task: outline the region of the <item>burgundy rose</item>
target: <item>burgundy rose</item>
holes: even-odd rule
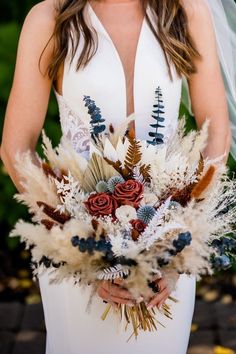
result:
[[[131,232],[132,239],[135,241],[137,240],[141,232],[142,233],[144,231],[147,225],[142,221],[138,219],[134,219],[130,221],[131,224],[133,228]]]
[[[118,183],[115,187],[115,189],[113,195],[119,204],[124,205],[130,205],[136,208],[138,207],[140,202],[143,197],[143,192],[144,188],[143,184],[135,180],[131,180],[124,181],[126,182]]]
[[[97,217],[101,216],[114,215],[115,210],[118,206],[117,202],[111,195],[104,193],[97,193],[95,194],[91,194],[86,202],[84,203],[89,212],[92,216],[97,216]]]

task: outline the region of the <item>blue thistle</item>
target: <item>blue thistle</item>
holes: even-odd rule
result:
[[[156,213],[156,209],[153,206],[149,205],[144,205],[146,206],[142,206],[138,209],[137,214],[138,219],[142,221],[146,224],[148,224],[151,220],[155,214]]]
[[[175,201],[170,201],[168,209],[177,209],[182,206],[181,205],[181,204]]]
[[[101,112],[100,108],[96,106],[95,101],[90,98],[90,96],[84,96],[85,107],[89,108],[88,109],[88,114],[89,114],[91,118],[90,122],[91,128],[91,136],[94,140],[96,143],[96,140],[101,133],[105,131],[106,127],[106,125],[101,123],[105,122],[105,119],[102,118]]]
[[[158,132],[158,128],[163,128],[164,126],[160,123],[164,122],[165,118],[161,115],[165,113],[164,108],[161,89],[162,88],[158,87],[155,92],[156,99],[156,103],[153,106],[152,116],[156,121],[155,123],[151,124],[150,125],[151,128],[154,128],[154,132],[149,132],[148,135],[152,138],[154,139],[150,140],[147,140],[147,143],[156,146],[156,145],[160,145],[164,143],[164,135]]]
[[[105,181],[102,180],[98,182],[96,186],[96,191],[99,193],[108,192],[109,188],[108,190],[108,183]]]
[[[107,183],[108,185],[108,190],[112,193],[114,192],[115,188],[115,187],[117,184],[125,182],[124,178],[122,176],[116,175],[118,176],[113,176],[109,179]]]

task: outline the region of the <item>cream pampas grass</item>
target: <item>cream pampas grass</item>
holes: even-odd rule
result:
[[[17,200],[26,204],[33,215],[34,224],[19,220],[11,233],[12,237],[20,236],[26,247],[31,249],[33,269],[35,277],[49,267],[51,281],[59,283],[65,279],[73,277],[75,284],[80,283],[83,287],[91,283],[94,293],[101,279],[112,280],[122,276],[124,285],[137,300],[141,294],[144,300],[141,305],[130,309],[126,307],[120,309],[131,322],[136,336],[138,329],[155,329],[154,312],[148,310],[146,305],[153,294],[153,280],[165,276],[171,291],[175,289],[179,274],[183,273],[199,277],[205,274],[214,274],[214,264],[223,264],[225,268],[233,256],[232,247],[236,247],[236,242],[232,235],[235,231],[236,193],[236,182],[227,176],[227,167],[218,160],[212,161],[203,159],[202,152],[206,144],[209,121],[204,122],[201,131],[185,134],[184,119],[180,119],[178,129],[166,145],[137,140],[130,133],[129,137],[120,136],[120,132],[124,133],[125,125],[121,126],[118,131],[111,129],[109,133],[97,134],[104,128],[95,113],[93,120],[93,145],[90,150],[90,158],[87,160],[74,151],[69,141],[65,137],[55,150],[43,132],[43,145],[45,160],[40,160],[40,166],[34,165],[29,152],[17,157],[17,170],[22,181],[23,193],[16,196]],[[224,251],[213,245],[217,239],[220,243],[226,237],[231,248]],[[170,317],[169,307],[165,306],[164,310],[165,316]],[[94,107],[94,102],[87,96],[88,105]],[[157,132],[149,136],[159,136]],[[104,312],[104,319],[109,309]]]

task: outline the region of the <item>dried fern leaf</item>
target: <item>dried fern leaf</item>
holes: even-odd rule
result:
[[[203,176],[195,186],[192,191],[191,193],[191,197],[197,199],[201,197],[201,195],[206,189],[210,184],[212,180],[216,170],[215,166],[211,165]]]
[[[151,173],[151,166],[149,163],[148,165],[144,164],[140,166],[140,173],[143,177],[146,182],[150,182],[151,178],[150,171]]]
[[[123,266],[119,264],[112,267],[106,268],[99,272],[97,278],[100,280],[114,280],[112,279],[122,278],[129,275],[129,270],[127,267],[123,267]]]
[[[118,160],[114,162],[114,161],[111,160],[106,157],[104,157],[104,160],[110,165],[120,174],[123,176],[123,170],[121,161]]]
[[[133,176],[133,172],[134,168],[138,165],[141,160],[142,157],[141,148],[140,142],[133,138],[130,138],[129,136],[129,143],[130,143],[127,151],[124,163],[123,175],[124,173],[125,178],[128,178]]]

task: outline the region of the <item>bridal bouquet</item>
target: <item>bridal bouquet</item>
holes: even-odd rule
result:
[[[22,181],[24,192],[15,196],[17,200],[26,204],[32,216],[32,223],[19,220],[10,236],[20,236],[32,253],[33,272],[35,276],[49,267],[52,282],[60,282],[67,278],[74,277],[75,282],[85,286],[92,283],[94,294],[101,280],[111,281],[117,278],[123,279],[122,285],[131,292],[135,299],[143,297],[144,301],[131,307],[120,304],[117,313],[132,325],[136,337],[139,330],[155,330],[157,322],[154,309],[149,310],[146,305],[156,290],[154,279],[164,277],[168,283],[170,290],[174,290],[179,274],[185,273],[198,277],[206,273],[212,274],[215,269],[225,269],[230,266],[235,254],[236,241],[234,233],[236,192],[236,182],[227,177],[227,168],[218,161],[204,160],[201,153],[206,144],[208,125],[207,120],[201,130],[185,134],[185,119],[179,119],[178,128],[172,137],[167,142],[159,130],[165,125],[164,106],[161,91],[158,87],[152,115],[154,123],[150,125],[149,141],[141,141],[135,138],[132,130],[127,134],[127,124],[130,119],[116,129],[111,126],[107,128],[100,110],[89,96],[83,97],[91,119],[90,123],[91,131],[90,155],[88,159],[76,153],[66,139],[54,150],[49,140],[43,132],[43,145],[45,160],[40,160],[40,167],[33,163],[29,152],[17,157],[17,169]],[[166,316],[171,317],[169,306],[165,304],[161,310]],[[108,314],[111,305],[107,305],[103,318]]]

